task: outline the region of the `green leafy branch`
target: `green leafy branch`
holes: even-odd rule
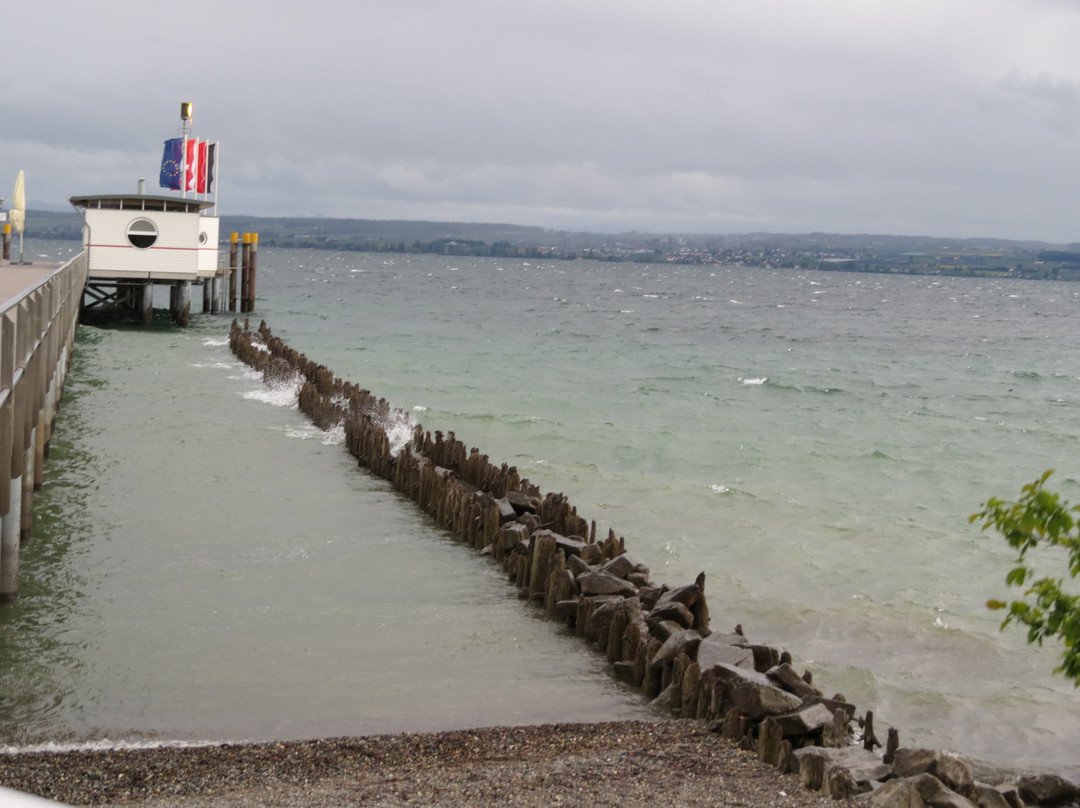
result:
[[[1028,627],[1028,643],[1042,644],[1044,638],[1060,638],[1064,646],[1062,662],[1054,671],[1072,680],[1075,686],[1080,686],[1080,597],[1063,592],[1063,579],[1046,576],[1036,579],[1034,571],[1027,561],[1027,554],[1042,545],[1063,547],[1067,549],[1069,577],[1074,579],[1080,572],[1080,506],[1071,506],[1057,494],[1046,489],[1044,485],[1053,472],[1049,470],[1033,483],[1023,486],[1020,498],[1013,503],[991,497],[983,506],[983,510],[969,517],[971,522],[982,521],[982,530],[996,529],[1017,552],[1015,565],[1006,576],[1007,585],[1026,588],[1021,599],[1008,602],[989,600],[987,606],[993,610],[1008,609],[1008,614],[1001,625],[1002,629],[1015,621]]]

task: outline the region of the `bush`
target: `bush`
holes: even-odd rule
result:
[[[1046,576],[1036,579],[1034,570],[1028,565],[1027,554],[1041,546],[1061,546],[1067,550],[1069,576],[1074,580],[1080,571],[1080,525],[1077,518],[1080,506],[1071,506],[1057,494],[1046,489],[1044,485],[1053,472],[1047,470],[1038,481],[1022,487],[1020,499],[1011,503],[993,497],[983,504],[983,510],[969,517],[971,522],[982,521],[982,530],[996,529],[1017,552],[1016,564],[1005,577],[1010,586],[1027,587],[1021,599],[1008,602],[989,600],[987,606],[994,610],[1008,609],[1008,614],[1001,625],[1002,630],[1014,620],[1028,627],[1028,642],[1041,644],[1045,638],[1060,638],[1064,646],[1062,664],[1053,671],[1072,680],[1075,686],[1080,686],[1080,597],[1063,592],[1063,579]]]

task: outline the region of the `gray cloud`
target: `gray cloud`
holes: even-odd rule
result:
[[[70,194],[132,189],[138,176],[155,177],[163,139],[176,135],[179,101],[195,102],[195,135],[221,139],[221,201],[223,212],[505,221],[549,227],[737,232],[750,230],[880,232],[1077,240],[1071,208],[1077,170],[1080,9],[1067,2],[1014,0],[760,2],[586,0],[512,4],[490,0],[335,3],[225,2],[203,7],[107,0],[82,5],[40,0],[5,13],[8,64],[28,65],[24,78],[0,84],[0,179],[26,169],[30,202],[62,203]]]

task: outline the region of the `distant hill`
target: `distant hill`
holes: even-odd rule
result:
[[[231,232],[259,234],[260,246],[476,256],[527,257],[692,264],[761,266],[891,273],[1080,278],[1080,243],[1064,244],[991,238],[951,238],[900,235],[807,233],[691,234],[660,234],[636,232],[613,234],[548,230],[513,224],[299,217],[266,217],[222,215],[220,237],[226,243]],[[31,210],[27,216],[27,232],[36,238],[81,239],[81,219],[75,211]]]

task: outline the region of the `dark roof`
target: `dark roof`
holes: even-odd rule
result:
[[[100,209],[120,209],[179,212],[198,212],[215,206],[215,202],[211,200],[185,199],[174,196],[127,194],[98,194],[96,195],[74,196],[69,199],[70,203],[77,207]]]

